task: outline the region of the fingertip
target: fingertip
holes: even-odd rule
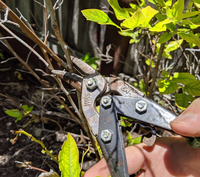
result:
[[[200,136],[200,108],[199,110],[200,103],[200,99],[195,99],[191,104],[184,112],[173,121],[170,124],[171,127],[173,131],[179,134],[184,136],[188,136],[195,137]]]

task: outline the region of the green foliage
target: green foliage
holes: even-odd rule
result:
[[[175,101],[177,106],[183,110],[184,110],[189,106],[189,102],[190,104],[195,98],[193,96],[185,94],[175,94]]]
[[[120,122],[123,127],[131,127],[132,125],[132,123],[130,123],[134,120],[130,119],[126,118],[127,117],[120,116],[120,118],[121,122]]]
[[[23,105],[21,106],[22,110],[23,111],[21,111],[17,109],[6,110],[5,113],[12,117],[15,117],[16,118],[15,123],[20,120],[25,116],[31,112],[33,108],[33,106],[29,107],[27,105]]]
[[[92,57],[91,58],[89,53],[86,53],[84,57],[81,58],[81,60],[82,60],[89,65],[95,69],[97,68],[97,64],[96,61],[99,60],[100,60],[100,58]]]
[[[73,138],[70,134],[68,134],[67,139],[68,140],[63,143],[62,149],[59,153],[59,167],[61,171],[61,177],[79,177],[79,168],[80,170],[79,163],[79,153],[75,142]]]
[[[131,134],[127,131],[127,138],[128,146],[141,143],[142,139],[142,136],[136,137],[137,138],[132,138]]]
[[[175,94],[175,99],[176,105],[180,108],[184,110],[189,104],[190,103],[195,99],[194,96],[200,96],[200,81],[196,80],[195,76],[192,75],[188,73],[181,73],[175,72],[173,76],[174,77],[169,77],[169,75],[167,71],[163,71],[162,74],[163,78],[159,80],[158,81],[157,83],[159,88],[159,92],[162,94],[169,94],[174,92],[178,89],[181,88],[183,93],[181,94]]]
[[[178,35],[182,39],[194,45],[200,46],[200,42],[198,36],[192,33],[192,29],[194,29],[200,26],[200,11],[195,7],[199,8],[200,4],[199,1],[191,1],[186,12],[184,12],[184,0],[178,0],[172,5],[172,0],[165,1],[163,0],[150,0],[151,3],[155,4],[155,8],[150,7],[146,5],[144,0],[142,0],[140,4],[130,4],[131,8],[121,8],[119,5],[117,0],[108,0],[108,2],[113,9],[117,19],[121,21],[120,27],[116,24],[103,12],[99,10],[95,9],[88,9],[82,11],[83,15],[89,20],[94,21],[100,24],[116,26],[120,31],[119,33],[122,35],[132,37],[130,43],[136,42],[136,44],[139,40],[135,38],[138,36],[138,32],[142,29],[150,31],[152,35],[154,35],[164,32],[163,34],[160,34],[160,37],[158,41],[159,44],[168,42],[172,36]],[[163,56],[169,59],[171,59],[170,51],[176,50],[179,46],[182,42],[179,41],[178,47],[174,44],[170,43],[165,45],[165,51]],[[176,46],[175,49],[172,50],[171,45]],[[159,51],[159,46],[157,46],[157,51]],[[152,23],[152,21],[156,21],[156,23]]]
[[[149,59],[148,58],[145,62],[146,64],[150,66],[151,63],[151,67],[154,68],[155,67],[155,63],[152,61],[152,64],[150,59]]]
[[[123,8],[120,7],[118,3],[118,1],[114,0],[108,0],[109,3],[113,9],[115,13],[117,19],[119,20],[123,20],[129,18],[130,16],[127,10]]]
[[[117,27],[117,28],[121,28],[113,22],[108,16],[108,15],[100,10],[96,9],[88,9],[86,10],[82,10],[82,14],[87,18],[87,20],[93,21],[103,25],[113,25]]]

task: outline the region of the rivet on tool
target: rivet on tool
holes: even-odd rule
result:
[[[104,142],[108,142],[111,141],[112,137],[112,133],[113,134],[110,130],[106,129],[102,131],[101,134],[101,138]]]
[[[86,82],[86,87],[91,90],[94,90],[97,86],[96,80],[92,78],[89,78]]]
[[[147,103],[145,101],[141,100],[137,102],[136,101],[136,106],[135,106],[137,111],[141,113],[143,113],[147,111]]]
[[[109,96],[104,96],[103,98],[102,96],[101,103],[104,107],[106,107],[110,106],[112,102],[112,98]]]

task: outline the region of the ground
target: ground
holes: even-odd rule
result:
[[[53,150],[55,157],[60,150],[64,140],[66,139],[67,132],[71,133],[77,142],[81,158],[82,150],[87,150],[87,142],[82,141],[80,137],[84,137],[81,132],[83,132],[80,127],[64,109],[60,109],[60,105],[55,98],[52,97],[48,91],[42,90],[42,86],[37,83],[37,81],[32,78],[31,79],[29,74],[19,75],[18,69],[24,69],[17,60],[11,60],[0,65],[0,95],[0,119],[0,177],[27,177],[25,176],[33,177],[37,176],[42,172],[36,169],[37,168],[47,171],[54,170],[59,173],[58,165],[45,154],[41,153],[42,149],[40,145],[31,141],[29,137],[22,135],[18,137],[16,143],[12,144],[11,140],[17,136],[12,133],[12,130],[16,131],[22,128],[36,138],[43,141],[48,150]],[[34,107],[32,113],[38,118],[37,121],[30,123],[24,128],[23,128],[31,119],[31,117],[24,117],[19,121],[15,123],[15,118],[7,115],[4,111],[8,109],[18,109],[13,101],[17,102],[18,104],[32,106]],[[84,162],[83,166],[84,170],[88,169],[95,161],[94,154],[87,158],[88,160]],[[10,57],[4,52],[3,52],[4,60]],[[59,94],[60,98],[65,95]],[[32,166],[32,168],[27,166],[27,164]],[[68,104],[67,99],[64,103]],[[70,107],[72,111],[74,110]]]

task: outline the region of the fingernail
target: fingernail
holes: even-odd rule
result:
[[[173,122],[185,124],[192,124],[196,122],[197,122],[197,116],[194,114],[184,114],[179,116],[173,121],[171,122]]]

